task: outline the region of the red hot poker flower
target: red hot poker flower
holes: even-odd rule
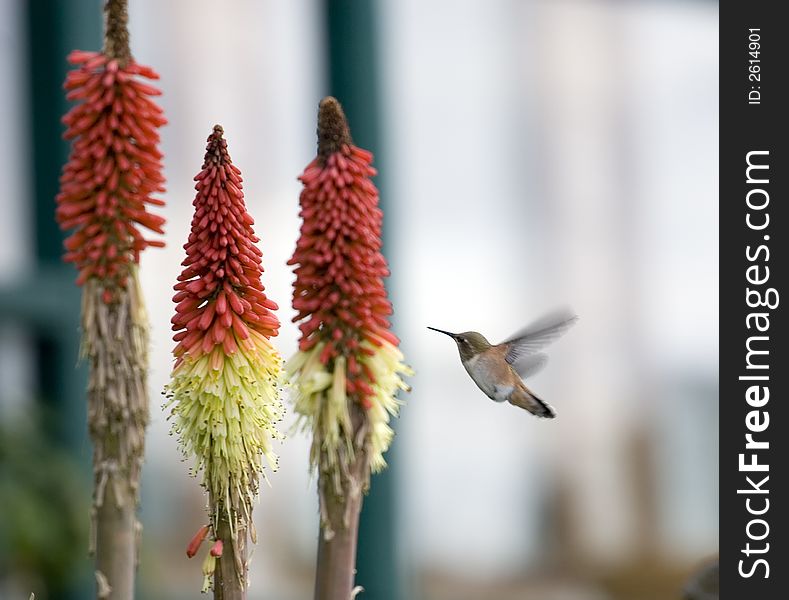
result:
[[[158,75],[150,68],[137,63],[132,59],[122,60],[103,53],[74,51],[67,59],[77,67],[68,74],[64,85],[69,101],[79,101],[62,120],[67,127],[64,137],[73,141],[70,157],[63,170],[55,217],[63,230],[76,230],[66,241],[64,260],[75,263],[79,271],[78,284],[82,285],[90,278],[98,278],[104,289],[104,302],[113,301],[115,288],[126,288],[130,265],[138,262],[140,252],[148,246],[164,246],[163,242],[146,239],[140,230],[141,226],[161,234],[164,219],[149,212],[148,206],[165,204],[151,195],[164,191],[158,128],[166,123],[161,110],[149,97],[161,94],[159,90],[143,82],[139,78],[158,79]]]
[[[195,210],[188,242],[184,246],[187,256],[181,265],[186,266],[175,287],[176,314],[172,320],[177,345],[174,351],[177,368],[187,352],[193,360],[217,348],[215,363],[222,356],[235,354],[238,341],[251,347],[250,330],[267,338],[278,335],[279,321],[272,312],[278,308],[276,303],[267,298],[261,281],[262,267],[262,254],[255,244],[259,239],[251,229],[254,221],[245,208],[241,172],[231,161],[221,126],[216,125],[208,140],[203,169],[195,176],[197,195],[193,203]]]
[[[375,378],[356,357],[360,354],[370,354],[370,349],[361,347],[365,339],[378,347],[383,339],[396,347],[400,342],[389,330],[388,317],[392,312],[383,281],[390,273],[381,251],[382,212],[378,206],[378,190],[370,179],[378,172],[371,166],[372,154],[352,144],[346,119],[339,104],[333,97],[322,101],[319,113],[319,153],[299,178],[305,185],[300,197],[302,223],[300,239],[289,265],[297,265],[293,306],[298,312],[293,321],[303,321],[299,326],[302,333],[299,349],[304,353],[323,341],[320,361],[325,365],[340,355],[348,357],[347,392],[364,407],[369,408]]]
[[[77,283],[83,285],[81,354],[90,365],[87,393],[88,430],[93,444],[93,467],[92,552],[101,595],[111,588],[113,598],[133,598],[134,592],[136,507],[138,503],[146,426],[149,420],[148,373],[148,322],[138,276],[139,253],[148,246],[163,246],[162,242],[148,240],[139,229],[149,229],[162,233],[163,219],[148,212],[149,206],[164,204],[152,196],[164,190],[158,128],[166,122],[159,107],[150,100],[160,92],[142,80],[159,78],[151,69],[134,62],[129,48],[127,0],[107,0],[103,52],[72,51],[67,60],[74,66],[65,79],[66,98],[77,103],[63,118],[66,139],[72,141],[71,152],[62,173],[55,217],[63,230],[73,230],[65,243],[65,260],[74,263],[79,272]]]
[[[326,475],[336,482],[350,472],[350,465],[359,454],[351,449],[361,450],[369,460],[369,466],[358,484],[366,486],[370,468],[375,472],[386,466],[383,455],[391,442],[394,432],[389,426],[390,417],[398,412],[397,391],[409,389],[400,376],[413,374],[398,348],[399,340],[389,330],[388,316],[393,312],[383,283],[389,272],[381,248],[382,212],[378,206],[378,191],[370,179],[377,171],[371,166],[372,154],[353,145],[345,115],[336,99],[329,97],[320,102],[318,120],[318,156],[309,164],[300,178],[304,185],[300,198],[302,223],[301,236],[289,264],[296,265],[293,302],[302,335],[298,352],[287,362],[286,371],[296,390],[295,410],[313,431],[311,463],[321,471],[321,482]],[[331,528],[324,517],[324,527]]]
[[[204,163],[196,178],[195,209],[182,272],[175,287],[176,313],[172,320],[176,344],[172,381],[165,390],[183,452],[197,458],[197,470],[203,473],[203,485],[209,493],[209,507],[214,543],[204,563],[204,592],[210,584],[217,558],[235,565],[238,584],[246,585],[246,563],[244,555],[247,535],[255,538],[251,517],[253,502],[258,492],[264,457],[273,469],[278,465],[272,442],[282,437],[275,427],[284,412],[278,393],[281,358],[269,340],[278,333],[279,322],[273,312],[278,306],[266,296],[262,282],[262,254],[255,244],[259,241],[252,228],[253,220],[245,208],[241,171],[231,162],[221,126],[216,125],[208,138]]]
[[[369,488],[370,474],[386,467],[384,456],[395,434],[388,422],[399,410],[398,391],[409,389],[401,376],[414,374],[404,362],[398,340],[389,330],[388,316],[392,311],[383,282],[389,271],[381,251],[382,212],[378,206],[378,192],[370,178],[376,174],[370,153],[353,145],[344,112],[337,100],[329,96],[320,102],[318,117],[318,154],[300,177],[304,187],[300,197],[302,224],[300,238],[290,264],[295,265],[294,305],[302,334],[299,349],[286,365],[287,378],[294,391],[294,405],[301,424],[312,431],[310,462],[318,474],[321,531],[316,579],[316,598],[347,598],[353,596],[356,539],[363,492]]]

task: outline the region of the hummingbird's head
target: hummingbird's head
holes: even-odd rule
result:
[[[484,336],[477,332],[471,331],[460,333],[453,333],[431,327],[427,328],[447,335],[453,338],[457,345],[462,361],[466,361],[491,347],[491,346]]]

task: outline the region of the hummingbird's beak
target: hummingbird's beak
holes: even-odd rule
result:
[[[428,326],[427,328],[431,330],[439,332],[454,338],[456,337],[456,334],[443,330]]]

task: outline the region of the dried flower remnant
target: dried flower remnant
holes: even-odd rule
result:
[[[201,568],[203,576],[203,581],[201,590],[202,594],[208,592],[211,588],[212,584],[212,580],[215,574],[217,558],[214,554],[208,553],[205,557]]]
[[[321,484],[324,535],[331,536],[335,527],[325,505],[327,492],[341,496],[350,491],[367,487],[370,468],[374,473],[385,466],[384,454],[394,436],[388,420],[398,412],[397,391],[408,388],[401,376],[411,374],[398,347],[399,341],[389,330],[392,309],[383,284],[390,271],[381,252],[382,212],[378,206],[378,192],[370,178],[375,175],[371,153],[353,145],[344,113],[336,99],[329,97],[320,102],[318,121],[318,156],[309,164],[300,178],[304,185],[300,198],[302,223],[301,236],[289,264],[297,266],[293,305],[302,335],[298,352],[287,364],[288,377],[296,389],[296,411],[313,433],[311,460],[325,483],[332,481],[331,492]],[[352,473],[351,464],[360,456],[365,463],[358,469],[361,482]]]
[[[64,84],[68,100],[80,102],[62,119],[67,128],[64,137],[73,141],[69,159],[63,170],[55,217],[63,230],[75,230],[66,241],[64,260],[74,263],[79,271],[78,284],[82,285],[92,278],[101,284],[103,300],[108,303],[117,298],[117,291],[126,287],[133,264],[139,262],[140,252],[149,246],[164,246],[163,242],[146,238],[140,229],[162,233],[163,218],[149,212],[149,207],[164,205],[153,196],[164,191],[158,128],[166,123],[161,110],[150,98],[161,93],[141,79],[159,79],[152,69],[134,61],[96,52],[73,51],[67,59],[77,67],[69,73]]]
[[[284,415],[277,385],[282,360],[269,340],[278,333],[279,322],[273,312],[278,306],[266,296],[261,280],[261,254],[244,201],[241,172],[231,161],[221,126],[216,125],[208,138],[205,160],[196,180],[195,212],[186,249],[185,267],[175,286],[176,313],[173,318],[175,366],[166,393],[184,453],[196,457],[196,469],[203,472],[202,483],[208,492],[213,539],[224,541],[225,549],[215,543],[208,555],[214,558],[226,555],[228,542],[233,546],[237,577],[244,582],[246,569],[242,555],[248,531],[255,542],[251,517],[252,503],[257,494],[264,456],[272,469],[277,462],[272,440],[282,438],[275,425]],[[228,529],[231,539],[223,539],[223,529]],[[206,559],[204,571],[215,564]]]

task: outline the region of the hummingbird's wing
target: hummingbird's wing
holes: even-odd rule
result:
[[[551,312],[536,320],[519,331],[503,343],[506,348],[505,360],[514,367],[518,361],[524,357],[534,354],[566,332],[579,318],[568,308],[563,308]]]
[[[521,378],[525,379],[534,376],[545,367],[548,361],[548,356],[544,353],[539,352],[531,354],[527,354],[517,359],[512,363],[512,367]]]

